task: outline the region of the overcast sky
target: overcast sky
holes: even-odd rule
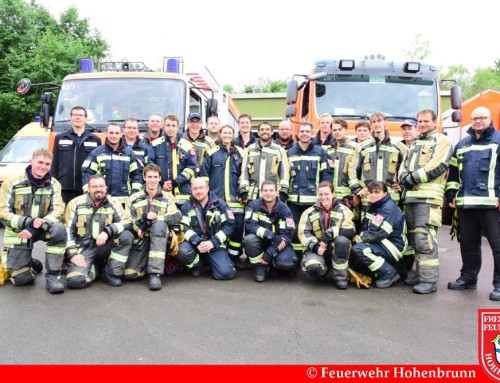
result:
[[[88,18],[91,26],[99,31],[111,46],[111,60],[141,61],[152,68],[161,68],[164,56],[183,56],[187,71],[196,71],[202,66],[207,66],[221,85],[230,84],[238,91],[243,89],[243,84],[256,84],[260,77],[287,81],[293,74],[308,73],[313,61],[319,59],[357,59],[369,54],[382,54],[390,61],[405,60],[405,51],[414,45],[418,32],[430,45],[431,54],[426,61],[438,67],[446,68],[452,65],[464,65],[472,69],[493,66],[496,59],[500,59],[500,29],[495,21],[500,9],[500,4],[490,0],[476,0],[466,6],[454,0],[425,0],[411,1],[365,0],[352,1],[324,0],[291,1],[273,0],[229,1],[219,0],[179,0],[175,1],[145,0],[127,2],[111,0],[36,0],[57,17],[64,10],[73,5],[77,7],[80,18]]]

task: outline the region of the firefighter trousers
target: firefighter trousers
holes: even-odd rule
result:
[[[476,283],[482,262],[482,254],[481,249],[482,235],[484,234],[492,250],[494,260],[493,281],[494,288],[500,288],[500,211],[497,209],[462,209],[458,208],[458,214],[460,241],[460,246],[463,265],[461,271],[461,277],[464,281]]]
[[[227,250],[223,248],[217,248],[206,254],[200,254],[195,246],[188,242],[182,242],[179,246],[179,252],[177,256],[178,260],[184,265],[190,269],[197,268],[202,268],[206,263],[210,266],[213,278],[219,280],[225,280],[235,278],[236,272],[233,263],[230,258]]]
[[[234,212],[235,223],[234,226],[234,230],[229,239],[228,245],[227,249],[230,257],[233,262],[238,260],[238,258],[242,255],[243,249],[242,245],[242,241],[244,229],[244,210],[240,213]]]
[[[35,278],[35,274],[31,267],[32,259],[33,244],[40,240],[47,242],[45,253],[46,260],[45,263],[47,273],[61,273],[66,246],[67,236],[66,231],[62,223],[56,223],[51,225],[46,232],[40,231],[37,233],[26,243],[10,245],[7,249],[7,268],[10,269],[12,282],[16,285],[22,285],[31,284]],[[11,235],[17,236],[18,234],[8,229]],[[5,237],[4,240],[8,242]]]
[[[439,207],[424,203],[413,203],[411,204],[406,204],[404,212],[407,224],[408,232],[408,241],[414,250],[418,279],[419,283],[437,283],[439,278],[439,263],[437,242],[436,239],[438,226],[441,226],[441,208]]]
[[[358,243],[353,246],[352,251],[354,258],[355,265],[357,266],[361,265],[361,269],[354,267],[357,271],[362,272],[367,269],[377,278],[384,279],[387,274],[393,269],[397,269],[399,260],[394,257],[385,247],[378,243]]]
[[[67,285],[71,288],[84,288],[90,285],[95,279],[97,275],[96,266],[96,262],[105,262],[106,264],[104,272],[116,277],[120,277],[124,274],[125,265],[133,244],[133,235],[130,231],[124,230],[117,236],[111,237],[103,246],[97,246],[94,240],[87,246],[82,249],[81,253],[84,257],[87,264],[86,268],[73,264],[70,259],[67,263]]]
[[[312,278],[321,278],[327,275],[330,270],[332,270],[333,277],[337,280],[345,280],[347,277],[347,272],[349,257],[351,246],[351,240],[343,236],[337,236],[329,245],[326,252],[323,255],[319,255],[311,250],[305,251],[301,264],[302,270]]]
[[[271,241],[263,239],[253,234],[249,234],[244,237],[243,242],[245,250],[245,253],[248,257],[250,263],[255,265],[259,264],[264,252],[270,245]],[[270,265],[276,269],[286,271],[296,269],[297,265],[297,258],[296,254],[290,245],[288,243],[283,250],[277,252]]]
[[[141,239],[136,240],[132,248],[125,267],[124,275],[124,279],[129,280],[136,280],[145,275],[146,269],[148,274],[159,274],[163,276],[165,267],[165,259],[167,246],[168,230],[166,222],[162,221],[154,221],[150,227],[148,235]]]

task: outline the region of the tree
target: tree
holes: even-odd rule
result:
[[[2,129],[0,133],[0,148],[4,145],[17,130],[37,116],[40,105],[40,90],[32,91],[30,95],[19,97],[15,91],[15,87],[19,79],[26,77],[30,78],[33,83],[48,82],[60,83],[63,77],[69,73],[75,72],[78,59],[84,57],[89,57],[96,61],[102,60],[107,55],[108,43],[103,39],[98,31],[91,29],[87,19],[79,20],[76,8],[70,7],[56,20],[48,11],[33,0],[28,4],[21,0],[0,0],[0,125]]]
[[[423,40],[422,35],[419,33],[415,35],[415,41],[409,49],[404,51],[405,55],[407,56],[410,61],[424,61],[429,55],[431,53],[430,48],[430,42],[427,40]]]
[[[257,85],[244,85],[244,93],[275,93],[286,92],[287,86],[287,82],[284,80],[270,80],[269,78],[265,79],[263,77],[259,77]]]

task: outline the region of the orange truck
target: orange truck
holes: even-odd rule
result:
[[[463,102],[458,117],[455,117],[454,121],[462,120],[459,122],[452,122],[451,114],[447,115],[445,123],[446,123],[445,131],[455,145],[458,142],[467,135],[466,131],[471,127],[471,115],[474,109],[481,106],[486,107],[490,110],[492,122],[497,130],[500,130],[500,91],[492,89],[488,89]]]
[[[115,122],[121,125],[126,118],[132,117],[138,119],[141,133],[147,132],[147,122],[151,113],[158,113],[164,116],[169,113],[176,114],[179,118],[181,131],[185,128],[185,121],[190,111],[200,111],[203,117],[204,128],[208,116],[219,116],[222,124],[228,123],[237,128],[238,111],[230,96],[223,91],[206,67],[196,72],[185,73],[182,57],[164,57],[162,70],[153,71],[141,62],[103,62],[95,67],[91,59],[81,59],[79,73],[70,74],[65,77],[60,85],[51,83],[32,84],[28,78],[18,81],[17,90],[20,95],[26,94],[32,86],[46,86],[42,92],[41,119],[41,126],[51,128],[52,136],[71,127],[70,112],[73,106],[82,106],[88,111],[87,128],[101,135],[110,122]],[[53,90],[57,91],[57,100],[53,109],[51,107],[54,97]],[[49,149],[53,141],[49,139]]]
[[[296,135],[298,126],[302,121],[313,122],[317,129],[320,116],[324,113],[329,113],[335,118],[344,118],[349,123],[349,135],[354,136],[354,125],[361,120],[368,120],[371,113],[378,111],[383,112],[387,117],[387,128],[392,136],[400,136],[400,124],[406,119],[415,119],[419,110],[432,108],[438,116],[438,129],[442,129],[441,115],[442,111],[440,92],[440,79],[438,67],[415,61],[400,62],[386,61],[380,57],[372,57],[361,60],[320,60],[315,62],[310,74],[302,75],[294,75],[287,88],[285,116],[292,121],[294,135]],[[461,96],[459,86],[453,85],[450,94],[453,109],[459,109]],[[297,78],[303,79],[300,83]]]

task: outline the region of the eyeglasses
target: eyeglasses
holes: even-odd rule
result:
[[[489,117],[487,116],[477,116],[479,117],[474,117],[470,118],[473,119],[471,120],[475,122],[478,121],[483,121],[487,119],[489,119]]]
[[[74,113],[72,114],[71,115],[71,116],[80,117],[87,117],[83,114],[75,113],[77,114]]]

